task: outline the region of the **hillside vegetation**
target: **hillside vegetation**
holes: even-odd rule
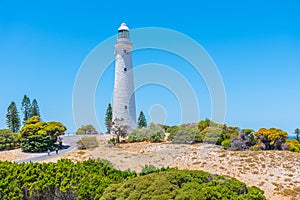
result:
[[[82,162],[74,163],[67,159],[63,159],[55,163],[26,163],[20,164],[9,162],[0,162],[0,199],[6,200],[27,199],[36,199],[63,200],[82,199],[86,200],[93,199],[188,199],[249,199],[264,200],[263,191],[255,187],[246,187],[246,185],[236,179],[231,179],[201,171],[190,171],[186,170],[182,171],[174,169],[158,170],[154,173],[143,176],[135,177],[138,175],[134,172],[117,170],[108,162],[104,160],[89,160]]]

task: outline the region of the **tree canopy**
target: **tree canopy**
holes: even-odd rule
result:
[[[268,150],[280,150],[282,149],[281,145],[285,143],[286,139],[288,136],[288,134],[280,129],[272,128],[268,129],[264,128],[262,128],[258,130],[260,131],[255,132],[255,134],[265,146],[265,149]]]
[[[144,113],[141,111],[138,118],[138,127],[140,128],[147,127],[147,123]]]
[[[300,133],[300,129],[298,128],[296,128],[294,132],[296,136],[297,141],[300,142],[300,138],[299,137]]]
[[[19,113],[17,109],[17,107],[14,101],[13,100],[7,109],[6,123],[9,129],[13,132],[18,132],[20,129],[21,123],[20,125],[20,120]]]
[[[26,95],[24,95],[21,105],[21,110],[23,114],[23,123],[25,126],[26,120],[28,120],[29,119],[31,114],[30,115],[31,103],[30,98]]]
[[[107,110],[106,111],[105,124],[107,129],[107,133],[110,133],[112,125],[112,108],[111,104],[108,104]]]
[[[120,142],[120,138],[122,137],[124,138],[128,136],[130,128],[129,126],[123,124],[124,119],[120,118],[122,119],[115,118],[112,122],[111,133],[117,136],[117,142]]]
[[[142,127],[144,128],[138,128],[131,130],[131,131],[128,137],[129,142],[135,142],[144,141],[159,142],[164,140],[165,135],[165,131],[163,127],[159,124],[150,123],[148,128]]]
[[[53,146],[50,148],[54,148],[52,143],[56,142],[57,138],[59,135],[63,135],[64,133],[67,129],[62,123],[53,121],[54,122],[41,122],[39,116],[33,116],[33,117],[29,119],[26,121],[26,125],[21,128],[20,134],[22,141],[22,149],[27,151],[32,151],[30,145],[28,148],[28,145],[32,144],[32,149],[35,149],[34,152],[39,151],[44,151],[46,147]],[[42,143],[47,143],[43,145],[41,145],[41,149],[40,149],[34,145],[34,141]],[[23,144],[28,144],[25,149]]]
[[[12,149],[18,147],[19,147],[20,143],[19,133],[14,133],[9,129],[3,129],[1,130],[0,131],[0,150],[7,150]]]
[[[31,102],[30,112],[30,116],[28,117],[39,116],[40,118],[41,114],[40,116],[40,110],[36,99],[33,99],[32,104]]]
[[[77,135],[92,134],[98,134],[98,133],[95,128],[92,124],[88,124],[88,125],[83,126],[77,129],[76,134]]]

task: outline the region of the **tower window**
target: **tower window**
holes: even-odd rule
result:
[[[127,105],[125,105],[125,109],[127,110]]]
[[[127,68],[124,68],[124,72],[128,71],[127,70]]]

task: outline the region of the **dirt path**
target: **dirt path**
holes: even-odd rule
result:
[[[0,161],[13,161],[21,159],[28,159],[39,156],[43,155],[43,153],[26,153],[21,151],[21,149],[13,149],[15,150],[1,151],[0,152]]]
[[[55,160],[63,155],[68,153],[70,154],[77,149],[76,144],[77,141],[80,140],[81,136],[75,136],[61,136],[63,139],[63,144],[66,148],[59,150],[59,154],[57,155],[54,151],[50,153],[50,157],[46,152],[42,153],[26,153],[21,151],[21,149],[18,149],[6,151],[0,151],[0,160],[3,161],[14,161],[19,163],[26,162],[36,162],[45,160],[49,159],[53,159]]]

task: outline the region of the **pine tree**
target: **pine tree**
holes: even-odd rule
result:
[[[105,124],[107,128],[107,133],[110,133],[112,124],[112,108],[111,104],[108,104],[107,110],[106,111]]]
[[[30,109],[30,117],[29,118],[33,117],[34,116],[39,116],[40,118],[40,112],[38,104],[36,99],[33,99]]]
[[[298,128],[296,128],[295,131],[295,133],[297,141],[299,141],[300,143],[300,138],[299,137],[300,133],[300,129]]]
[[[24,96],[24,97],[21,104],[21,111],[22,111],[24,116],[23,119],[23,125],[25,125],[26,119],[27,121],[30,117],[30,113],[31,105],[30,98],[25,95]]]
[[[140,128],[147,127],[147,123],[144,113],[141,111],[139,115],[138,122],[138,127]]]
[[[16,105],[14,101],[12,101],[7,110],[6,123],[9,129],[13,132],[18,132],[20,128],[20,119],[18,111]]]

